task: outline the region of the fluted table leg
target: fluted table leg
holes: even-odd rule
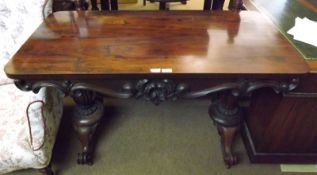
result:
[[[91,165],[93,162],[93,149],[91,143],[97,126],[103,114],[103,110],[104,108],[102,98],[98,96],[95,92],[87,90],[76,90],[72,95],[73,98],[77,105],[76,105],[74,113],[73,124],[74,128],[78,135],[80,141],[82,145],[82,151],[78,155],[78,161],[77,159],[78,164],[87,164]]]
[[[242,111],[240,107],[238,105],[238,98],[233,96],[232,94],[227,92],[223,92],[218,99],[214,100],[210,106],[209,110],[209,114],[217,126],[218,132],[221,138],[221,143],[223,154],[224,161],[228,168],[229,168],[234,165],[238,162],[237,156],[233,154],[232,147],[235,136],[237,132],[240,127],[242,120]]]

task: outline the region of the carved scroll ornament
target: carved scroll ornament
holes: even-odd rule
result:
[[[268,80],[242,80],[222,84],[209,88],[197,91],[191,91],[188,84],[178,83],[168,79],[157,79],[153,80],[145,79],[138,80],[137,82],[123,84],[121,91],[116,91],[105,87],[101,87],[86,83],[74,83],[70,81],[47,81],[29,82],[22,80],[16,80],[15,85],[20,89],[24,91],[32,91],[37,93],[41,87],[53,87],[60,90],[67,95],[75,96],[79,90],[88,90],[96,92],[106,96],[118,98],[132,98],[130,97],[142,98],[150,101],[157,105],[166,100],[175,100],[179,98],[197,98],[210,95],[224,91],[230,91],[233,96],[246,96],[251,94],[255,90],[263,88],[272,88],[277,93],[281,93],[286,94],[294,89],[298,86],[299,80],[298,78],[293,78],[288,81]]]
[[[200,91],[190,92],[189,92],[183,96],[186,98],[196,98],[206,96],[214,93],[228,90],[231,91],[232,95],[235,96],[245,96],[249,95],[255,90],[263,88],[272,88],[277,94],[280,93],[287,93],[293,90],[297,87],[299,83],[299,79],[297,78],[293,78],[288,81],[281,81],[267,80],[259,81],[261,80],[255,81],[241,80],[236,82],[232,82],[223,84],[209,88]]]
[[[123,91],[119,92],[106,88],[96,86],[92,84],[84,83],[74,83],[70,81],[47,81],[29,82],[22,80],[15,80],[15,84],[20,90],[27,91],[32,91],[36,93],[43,87],[51,87],[59,89],[62,92],[66,95],[75,96],[81,95],[80,94],[80,90],[88,90],[96,92],[101,94],[107,96],[118,98],[128,98],[133,96],[132,89],[131,85],[127,83],[123,85],[122,90]]]

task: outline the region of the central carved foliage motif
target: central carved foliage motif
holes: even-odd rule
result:
[[[122,85],[122,90],[112,89],[106,86],[97,86],[91,83],[64,81],[44,81],[30,82],[22,80],[16,80],[15,83],[18,88],[25,91],[32,91],[36,93],[43,87],[53,87],[58,89],[66,95],[69,95],[75,97],[82,95],[82,91],[90,91],[98,94],[104,96],[119,98],[130,98],[134,97],[138,98],[142,98],[150,101],[157,105],[167,100],[175,100],[181,97],[189,99],[198,98],[206,96],[210,96],[217,93],[228,91],[235,97],[247,96],[257,89],[266,88],[272,88],[277,93],[287,94],[289,92],[293,90],[298,86],[299,81],[298,77],[287,80],[241,80],[224,83],[210,87],[204,88],[200,90],[191,90],[190,87],[191,84],[187,81],[188,84],[175,82],[171,79],[142,79],[135,81],[131,81]]]
[[[143,98],[152,102],[157,105],[164,101],[169,100],[175,100],[177,99],[179,94],[180,94],[186,90],[186,86],[182,84],[176,84],[172,81],[167,79],[159,80],[152,80],[144,79],[138,81],[135,88],[136,92],[135,96],[138,98],[142,97]]]

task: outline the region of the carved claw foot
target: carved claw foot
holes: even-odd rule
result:
[[[240,108],[237,104],[235,100],[237,99],[229,97],[228,98],[227,94],[224,94],[221,99],[212,103],[209,109],[209,114],[210,116],[213,120],[217,127],[218,133],[220,135],[223,158],[227,168],[229,168],[234,165],[238,163],[238,161],[237,156],[234,155],[232,149],[235,136],[240,127],[240,124],[242,120],[242,112]]]
[[[93,146],[92,148],[93,137],[99,122],[103,114],[103,108],[104,110],[102,98],[97,98],[97,93],[90,91],[79,90],[73,94],[73,98],[77,105],[74,112],[73,124],[74,128],[77,133],[82,146],[82,151],[78,154],[78,158],[77,163],[80,164],[85,164],[92,165],[93,161]]]
[[[83,153],[78,153],[78,156],[77,163],[83,165],[83,164],[92,165],[93,163],[93,161],[92,154],[87,152],[81,152]]]
[[[230,127],[218,126],[218,131],[221,137],[221,144],[222,148],[223,156],[224,161],[228,169],[229,168],[238,163],[238,159],[236,155],[233,154],[232,147],[235,135],[239,128],[240,127]]]

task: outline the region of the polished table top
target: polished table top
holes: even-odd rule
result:
[[[52,78],[59,79],[63,78],[72,79],[77,79],[83,76],[90,78],[105,78],[113,75],[136,74],[150,74],[158,68],[166,69],[174,74],[193,74],[197,75],[206,74],[210,75],[229,74],[281,74],[285,75],[304,74],[309,71],[305,62],[302,57],[276,28],[273,24],[257,12],[244,11],[236,12],[171,11],[127,12],[74,12],[57,12],[50,16],[46,20],[27,41],[5,67],[5,71],[10,78],[17,79],[48,79]]]

